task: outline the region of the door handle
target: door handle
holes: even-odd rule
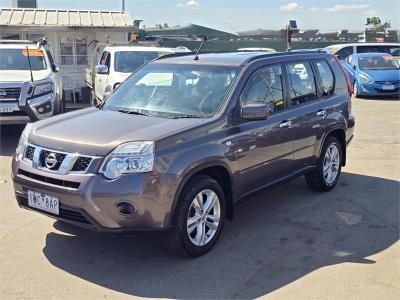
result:
[[[325,117],[326,115],[326,110],[320,110],[317,112],[317,116],[321,117]]]
[[[281,128],[289,128],[292,124],[292,122],[290,121],[282,121],[279,126]]]

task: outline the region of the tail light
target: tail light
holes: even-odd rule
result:
[[[343,66],[339,60],[337,56],[334,56],[334,57],[342,72],[345,78],[348,91],[349,95],[350,98],[353,94],[352,85],[348,76]]]

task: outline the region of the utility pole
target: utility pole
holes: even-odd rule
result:
[[[122,11],[125,11],[125,0],[122,0]]]

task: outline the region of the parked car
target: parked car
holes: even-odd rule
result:
[[[356,97],[364,96],[389,95],[398,95],[400,90],[400,65],[394,58],[394,57],[388,54],[376,53],[365,53],[361,54],[355,54],[348,57],[343,64],[353,85],[353,92]]]
[[[2,125],[7,124],[22,124],[39,120],[64,112],[64,103],[62,99],[62,90],[61,79],[58,73],[59,67],[54,62],[52,51],[44,38],[38,43],[20,40],[0,40],[0,122]]]
[[[332,45],[325,48],[325,50],[337,56],[341,60],[345,60],[349,56],[353,54],[368,53],[381,53],[394,54],[400,47],[400,43],[350,43],[348,44],[344,44]]]
[[[101,102],[121,83],[134,71],[141,66],[151,61],[160,56],[173,53],[190,52],[190,50],[185,47],[170,48],[158,47],[130,46],[108,46],[104,48],[99,61],[97,59],[97,55],[93,55],[92,66],[86,70],[86,83],[93,90],[92,97],[97,102]]]
[[[308,52],[266,54],[250,53],[206,54],[162,57],[142,67],[120,85],[101,106],[88,108],[27,125],[22,135],[12,162],[12,174],[16,198],[20,206],[72,224],[107,232],[161,232],[166,246],[183,255],[196,256],[206,253],[214,246],[221,234],[226,219],[233,220],[234,204],[259,190],[304,174],[307,184],[315,191],[326,192],[335,187],[346,160],[347,146],[353,137],[355,121],[351,111],[351,86],[340,64],[332,54]],[[301,79],[296,70],[300,64],[307,70],[307,76]]]

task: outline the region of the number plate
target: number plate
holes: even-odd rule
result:
[[[45,211],[56,215],[59,215],[59,203],[58,198],[53,197],[51,196],[36,192],[28,190],[28,204],[30,207]]]
[[[394,85],[383,85],[383,90],[394,90]]]
[[[17,103],[0,103],[0,113],[10,113],[14,111],[19,111],[19,108]]]

